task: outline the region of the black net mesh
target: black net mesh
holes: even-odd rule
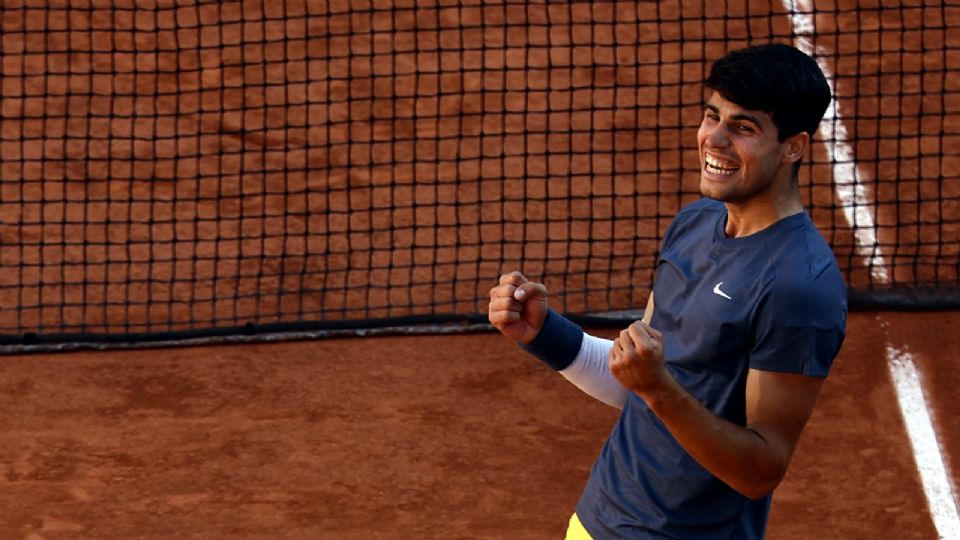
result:
[[[695,136],[705,96],[700,84],[711,60],[734,48],[770,41],[792,43],[816,56],[831,80],[836,98],[800,175],[806,205],[838,256],[856,304],[900,307],[956,307],[960,277],[960,7],[937,2],[869,3],[839,2],[814,13],[811,2],[450,2],[358,1],[214,2],[182,0],[60,1],[5,0],[0,8],[0,341],[8,347],[112,341],[171,340],[297,330],[350,329],[484,320],[488,290],[502,271],[517,269],[549,285],[554,307],[575,317],[643,307],[651,284],[660,236],[679,207],[697,198],[698,166]]]

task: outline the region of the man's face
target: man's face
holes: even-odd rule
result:
[[[700,192],[703,196],[730,203],[744,203],[758,196],[770,195],[773,189],[786,188],[791,179],[792,161],[785,158],[789,144],[789,139],[783,143],[778,141],[778,131],[769,113],[745,109],[714,92],[705,105],[704,114],[698,133],[698,144],[701,168]]]

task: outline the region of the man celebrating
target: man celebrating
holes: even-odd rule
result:
[[[632,324],[613,341],[592,337],[548,307],[546,288],[516,272],[505,274],[490,292],[489,320],[501,331],[592,396],[623,410],[595,463],[567,531],[567,539],[756,539],[763,538],[773,490],[781,481],[844,336],[847,310],[845,287],[833,253],[802,208],[796,172],[831,98],[828,82],[814,60],[792,46],[773,44],[737,50],[714,62],[704,85],[712,92],[705,105],[698,136],[701,199],[680,210],[664,235],[652,291],[642,320]]]

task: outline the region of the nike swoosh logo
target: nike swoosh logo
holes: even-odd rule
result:
[[[721,285],[725,282],[720,281],[722,282],[717,283],[713,289],[713,293],[714,293],[729,300],[732,300],[732,298],[720,289]]]

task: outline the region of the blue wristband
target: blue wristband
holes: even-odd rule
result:
[[[549,310],[542,327],[536,338],[530,344],[520,344],[521,348],[535,356],[556,371],[561,371],[570,365],[579,353],[583,338],[583,331],[579,326],[552,310]]]

